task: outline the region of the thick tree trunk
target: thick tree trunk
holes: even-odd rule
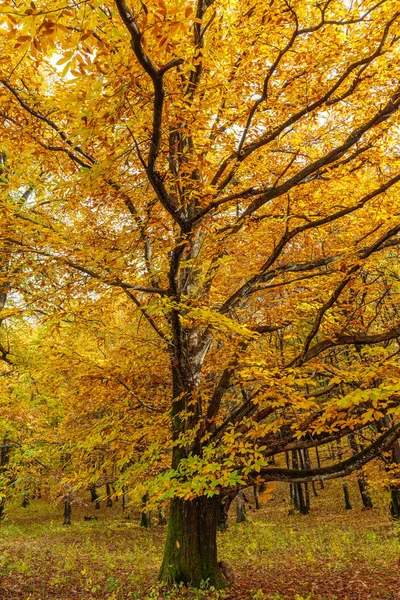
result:
[[[192,585],[198,587],[200,583],[208,580],[210,584],[218,588],[226,587],[227,583],[218,565],[216,536],[217,532],[217,520],[218,496],[210,498],[201,497],[191,501],[176,499],[172,500],[168,526],[168,530],[163,562],[161,568],[159,576],[160,581],[170,585],[176,582]]]

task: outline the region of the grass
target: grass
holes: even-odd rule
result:
[[[138,518],[124,521],[117,502],[112,509],[92,510],[90,506],[73,508],[73,525],[63,527],[60,507],[54,507],[43,501],[33,501],[29,507],[10,506],[7,520],[0,524],[0,598],[6,600],[159,600],[219,598],[255,600],[394,600],[398,598],[400,544],[382,503],[381,508],[363,512],[358,504],[352,511],[345,511],[341,504],[340,487],[333,484],[313,501],[312,514],[306,517],[298,515],[288,516],[282,497],[286,490],[278,490],[275,499],[260,511],[248,511],[249,521],[239,525],[235,524],[233,515],[227,532],[219,536],[219,555],[233,567],[236,578],[233,590],[216,593],[205,584],[201,590],[176,589],[168,592],[157,587],[157,574],[162,555],[165,527],[157,526],[148,531],[140,527]],[[97,521],[84,521],[82,516],[91,511],[99,517]],[[357,491],[353,487],[354,505]]]

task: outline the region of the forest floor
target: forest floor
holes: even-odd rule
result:
[[[122,518],[120,502],[96,512],[90,505],[74,507],[72,526],[62,526],[61,507],[33,499],[27,508],[10,506],[7,519],[0,524],[0,600],[160,600],[222,598],[229,600],[400,600],[400,539],[381,501],[381,507],[363,512],[353,483],[351,490],[354,509],[345,512],[338,482],[330,482],[329,488],[318,492],[318,498],[312,498],[312,510],[309,516],[289,515],[281,491],[259,511],[247,507],[248,521],[237,525],[233,513],[228,531],[219,535],[219,556],[233,568],[235,579],[233,589],[217,594],[207,589],[165,592],[156,587],[157,574],[161,559],[166,528],[158,525],[148,530],[139,527],[138,514],[133,513],[131,519]],[[99,520],[83,521],[84,514],[97,516]]]

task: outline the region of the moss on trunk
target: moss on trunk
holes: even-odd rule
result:
[[[159,576],[160,581],[167,584],[180,583],[197,587],[203,582],[207,581],[212,585],[219,589],[227,586],[227,582],[222,573],[217,560],[217,545],[216,541],[218,497],[209,498],[201,497],[191,501],[185,501],[177,498],[172,501],[168,525],[168,530],[163,562],[161,568]]]

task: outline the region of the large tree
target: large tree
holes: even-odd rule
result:
[[[3,196],[4,238],[20,261],[11,284],[45,314],[56,311],[79,322],[81,307],[94,302],[107,313],[125,297],[124,319],[137,324],[136,331],[152,356],[156,354],[163,393],[149,399],[155,379],[142,362],[131,365],[136,374],[121,380],[129,395],[137,381],[144,426],[153,427],[153,399],[162,412],[169,393],[171,470],[155,479],[151,493],[173,497],[161,580],[197,583],[208,578],[217,585],[225,584],[217,562],[216,535],[218,506],[222,497],[261,480],[302,481],[343,476],[388,448],[400,433],[396,423],[374,439],[373,422],[398,411],[398,251],[400,224],[398,213],[400,72],[398,0],[346,2],[342,0],[275,0],[246,3],[229,0],[143,0],[128,3],[123,0],[60,2],[0,2],[2,148],[9,166],[5,184],[15,190],[33,190],[27,202],[19,203],[8,193]],[[291,469],[267,464],[271,456],[324,443],[365,427],[369,443],[362,452],[339,463],[315,469]],[[110,326],[107,336],[111,343],[119,333]]]

